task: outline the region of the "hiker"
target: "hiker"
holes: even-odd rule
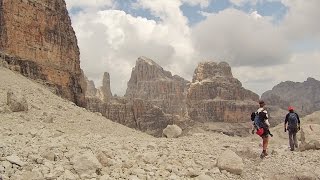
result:
[[[260,100],[259,103],[259,107],[255,114],[256,114],[256,116],[254,122],[254,126],[256,126],[257,130],[256,134],[257,134],[262,138],[263,150],[260,156],[260,158],[263,158],[269,154],[267,154],[267,150],[269,139],[269,135],[273,136],[272,135],[269,130],[270,124],[268,120],[269,115],[268,114],[267,110],[265,108],[265,102],[262,100]]]
[[[299,116],[295,111],[294,113],[294,108],[291,106],[289,106],[288,109],[289,113],[286,115],[285,120],[284,127],[284,131],[285,133],[288,129],[289,138],[290,150],[293,151],[294,151],[295,148],[298,148],[298,143],[296,135],[297,133],[300,129],[300,121]]]
[[[258,112],[252,112],[251,116],[252,124],[252,131],[251,131],[253,135],[256,131],[256,135],[257,133],[260,137],[262,134],[261,130],[258,129],[260,129],[259,125],[261,122],[260,117]],[[268,132],[266,133],[269,134],[272,138],[273,136],[273,135],[270,130],[269,128],[264,129]],[[261,128],[263,125],[261,126],[260,124]]]

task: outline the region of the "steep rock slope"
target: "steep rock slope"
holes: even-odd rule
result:
[[[10,69],[15,70],[31,78],[44,80],[48,85],[53,86],[58,94],[72,101],[81,106],[85,105],[84,94],[85,84],[83,84],[84,78],[80,68],[79,50],[75,33],[71,25],[71,21],[68,14],[64,0],[21,0],[16,1],[8,0],[0,0],[0,58],[6,61],[9,65]]]

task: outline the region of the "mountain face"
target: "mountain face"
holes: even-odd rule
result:
[[[129,99],[133,99],[138,98],[149,102],[157,106],[162,108],[165,113],[175,114],[179,115],[184,113],[185,109],[185,97],[187,85],[188,81],[176,75],[172,76],[171,72],[163,70],[163,68],[150,59],[144,57],[140,57],[137,61],[135,66],[132,71],[130,80],[129,80],[127,89],[125,97]]]
[[[87,108],[92,111],[99,112],[104,116],[114,121],[125,125],[148,133],[155,136],[161,136],[164,128],[170,124],[179,124],[182,128],[190,126],[197,121],[202,122],[247,122],[251,112],[256,110],[259,97],[254,93],[243,88],[241,82],[232,76],[231,68],[226,62],[218,63],[212,62],[200,63],[196,69],[194,74],[192,83],[176,75],[172,76],[171,72],[165,70],[152,60],[145,57],[139,57],[132,71],[131,77],[124,97],[113,97],[106,101],[97,95],[99,90],[95,89],[93,83],[88,80],[87,98]],[[95,97],[88,94],[94,94],[95,91]]]
[[[320,81],[313,78],[309,78],[303,82],[294,82],[290,81],[282,82],[274,87],[270,90],[262,94],[262,98],[270,105],[278,106],[281,108],[286,110],[289,105],[294,107],[296,111],[302,115],[310,114],[311,113],[320,110]]]
[[[212,62],[205,62],[199,64],[194,73],[192,82],[188,90],[187,97],[188,107],[187,107],[189,116],[193,119],[199,121],[210,121],[233,122],[244,122],[248,121],[248,115],[257,108],[258,95],[250,91],[243,88],[241,82],[232,76],[231,67],[225,62],[218,63]]]
[[[85,85],[84,77],[80,68],[79,50],[75,33],[71,25],[71,22],[64,0],[20,0],[16,1],[8,0],[0,0],[0,57],[8,63],[10,69],[17,71],[24,75],[35,79],[39,79],[45,81],[50,86],[54,87],[57,93],[63,97],[72,101],[81,106],[85,105],[84,93]]]
[[[141,56],[136,62],[136,64],[132,71],[131,77],[128,83],[128,87],[124,97],[119,97],[111,96],[110,85],[110,77],[105,74],[103,79],[103,86],[98,89],[93,88],[94,86],[93,82],[87,80],[87,93],[86,100],[88,109],[95,112],[99,112],[104,116],[114,121],[132,128],[138,129],[158,137],[162,135],[162,130],[169,124],[180,124],[181,126],[185,123],[181,120],[186,111],[185,95],[188,81],[178,76],[174,76],[168,71],[163,70],[163,68],[150,59]],[[103,94],[109,94],[108,98],[104,98]]]

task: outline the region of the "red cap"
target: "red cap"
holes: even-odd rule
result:
[[[289,106],[288,109],[290,111],[294,110],[295,109],[291,106]]]

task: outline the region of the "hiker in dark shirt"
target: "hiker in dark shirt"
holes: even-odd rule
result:
[[[293,151],[294,151],[295,148],[298,148],[298,143],[296,135],[297,133],[300,129],[300,121],[299,116],[295,111],[294,113],[294,108],[291,106],[289,106],[288,109],[289,113],[287,114],[285,118],[284,129],[285,133],[288,129],[289,138],[290,150]]]

